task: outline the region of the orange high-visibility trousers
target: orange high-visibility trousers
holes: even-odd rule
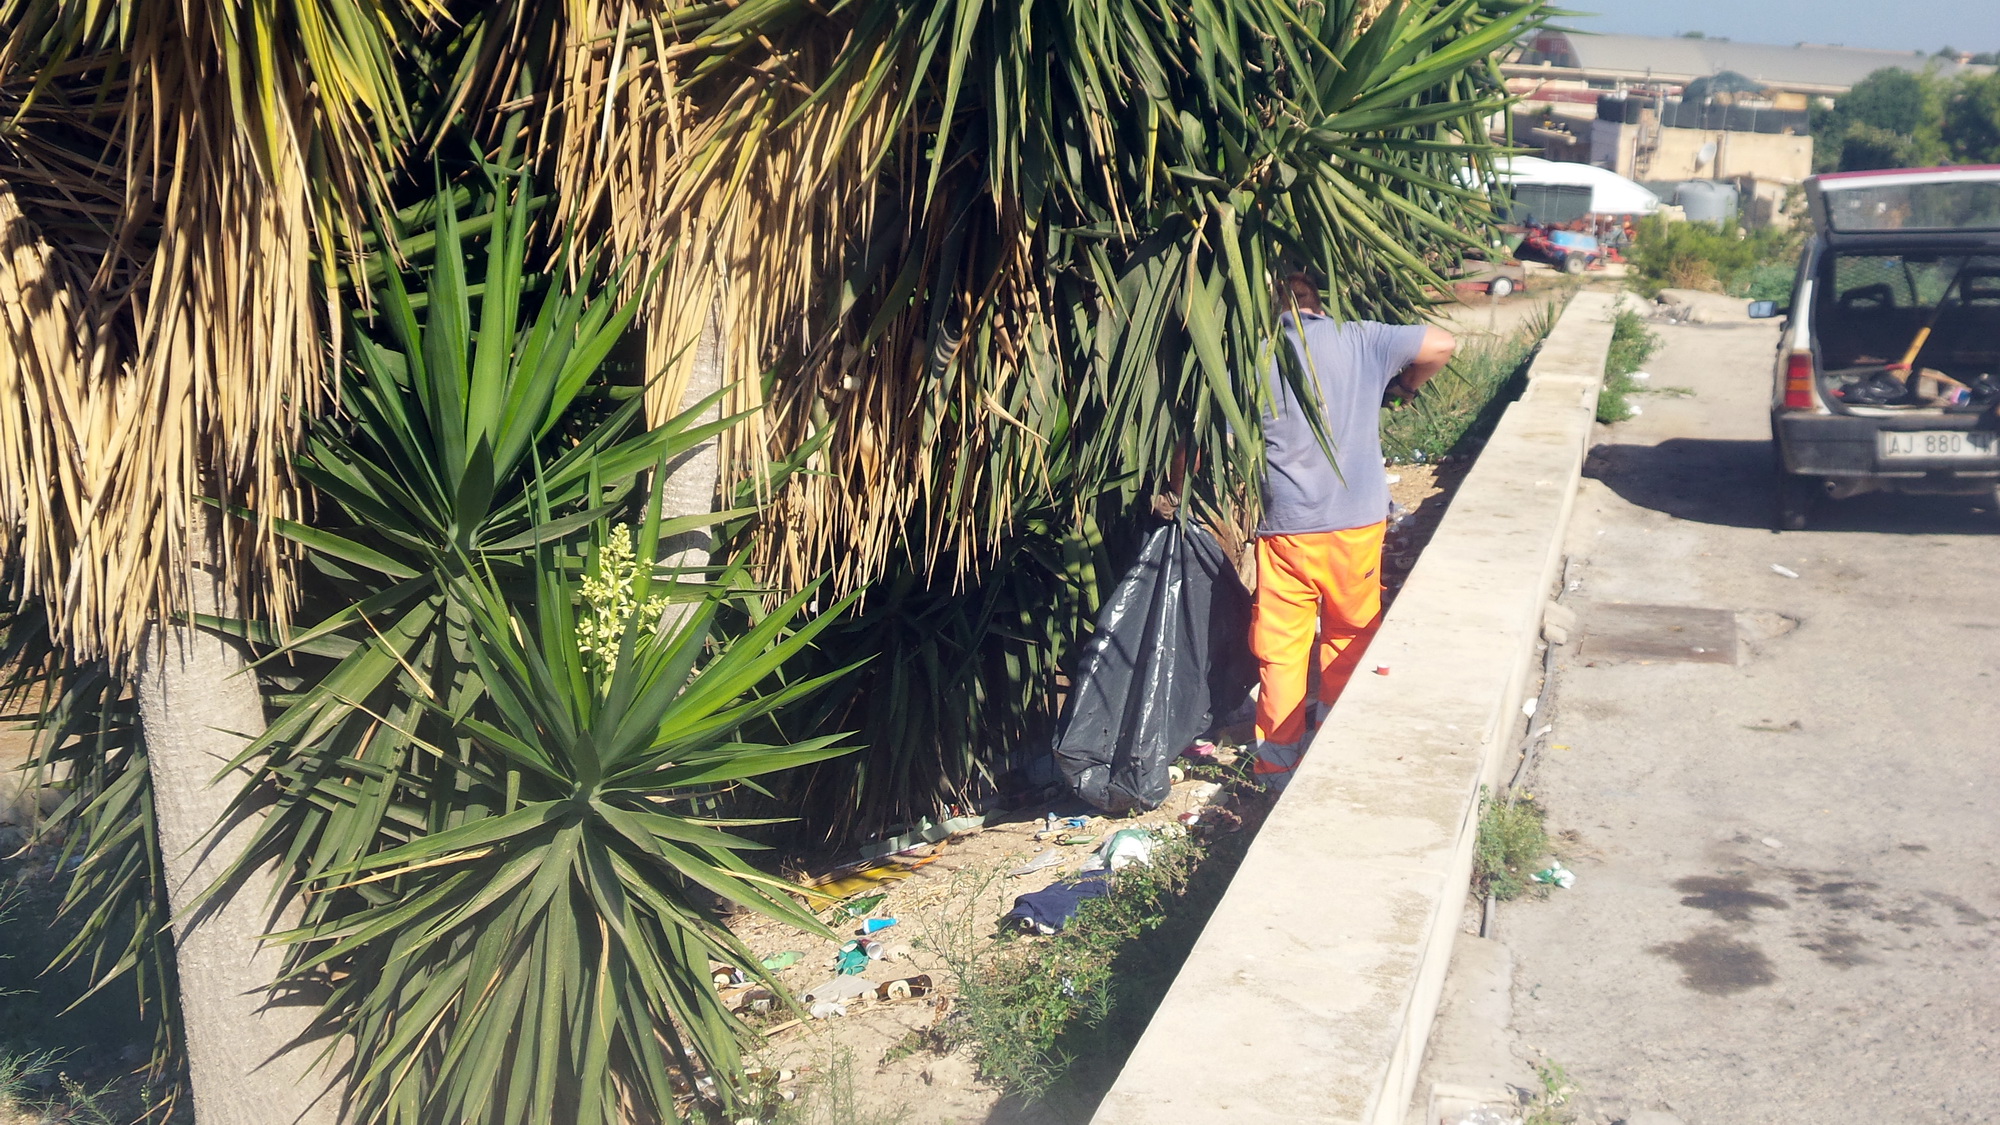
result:
[[[1320,533],[1262,536],[1257,539],[1257,580],[1250,643],[1260,665],[1260,687],[1256,718],[1257,738],[1279,744],[1297,743],[1305,733],[1309,670],[1317,634],[1320,703],[1329,707],[1340,694],[1363,656],[1381,615],[1381,555],[1386,525],[1385,521],[1363,527]]]

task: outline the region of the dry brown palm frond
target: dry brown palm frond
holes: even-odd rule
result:
[[[866,585],[894,552],[907,548],[914,518],[928,559],[968,570],[1005,528],[1017,473],[988,469],[996,445],[1016,450],[1001,460],[1031,475],[1045,439],[1005,405],[1039,380],[1012,378],[1029,364],[1043,312],[1026,231],[1019,215],[978,216],[1007,260],[982,267],[952,262],[944,243],[962,216],[946,210],[954,194],[940,191],[926,212],[908,186],[924,182],[923,130],[901,110],[901,90],[869,84],[866,70],[835,77],[839,38],[818,20],[783,42],[762,41],[720,63],[668,36],[674,6],[612,0],[569,25],[553,128],[556,190],[568,220],[603,232],[610,250],[662,269],[647,297],[649,411],[657,420],[680,408],[696,340],[714,317],[736,410],[763,407],[755,424],[731,433],[724,462],[735,475],[757,479],[767,461],[831,427],[830,439],[774,501],[758,544],[771,577],[791,587],[828,572],[843,590]],[[973,342],[1003,357],[976,386],[964,364],[935,365],[922,302],[877,320],[882,295],[854,291],[854,263],[909,267],[908,289],[960,288],[956,320],[993,334]]]
[[[357,222],[361,201],[384,188],[380,159],[401,130],[380,22],[348,20],[331,5],[89,4],[26,0],[0,48],[0,98],[8,117],[0,136],[0,181],[8,186],[5,240],[11,286],[32,300],[12,310],[0,354],[34,358],[10,367],[0,437],[0,549],[20,559],[21,594],[44,600],[54,636],[81,657],[129,658],[152,621],[184,610],[189,562],[212,558],[237,580],[245,602],[282,623],[291,599],[285,555],[270,520],[299,514],[290,457],[304,417],[323,401],[333,293],[313,260],[328,261]],[[191,542],[203,496],[257,511],[253,525],[219,521],[222,543]]]

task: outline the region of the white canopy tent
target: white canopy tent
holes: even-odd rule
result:
[[[1504,183],[1586,186],[1591,189],[1591,211],[1600,214],[1653,214],[1662,203],[1653,193],[1638,183],[1609,170],[1581,163],[1555,162],[1533,157],[1518,156],[1495,161],[1495,177]]]

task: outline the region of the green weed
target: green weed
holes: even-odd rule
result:
[[[1071,1111],[1085,1118],[1110,1085],[1173,980],[1240,860],[1250,834],[1242,831],[1204,845],[1187,839],[1162,842],[1148,866],[1131,865],[1120,870],[1114,895],[1086,901],[1068,927],[1058,936],[992,936],[970,915],[923,936],[924,944],[937,952],[960,983],[960,991],[951,1016],[925,1046],[938,1051],[971,1046],[983,1077],[1001,1087],[1018,1103],[1040,1103],[1061,1120]]]
[[[1575,1120],[1575,1113],[1569,1102],[1577,1091],[1563,1066],[1551,1060],[1544,1059],[1534,1063],[1541,1088],[1528,1107],[1522,1125],[1568,1125]]]
[[[1632,283],[1645,296],[1653,296],[1666,287],[1715,291],[1756,299],[1783,299],[1788,295],[1803,235],[1798,232],[1764,228],[1743,233],[1709,222],[1670,222],[1655,216],[1642,221],[1629,255]]]
[[[1615,317],[1613,334],[1606,360],[1604,383],[1599,395],[1596,414],[1598,421],[1605,423],[1621,422],[1631,417],[1632,412],[1627,397],[1643,389],[1629,377],[1654,354],[1662,343],[1661,336],[1647,327],[1643,318],[1635,310],[1620,308]]]
[[[864,1106],[857,1092],[855,1078],[856,1061],[850,1048],[838,1047],[830,1051],[824,1064],[800,1086],[793,1101],[772,1100],[760,1118],[769,1125],[903,1125],[909,1118],[909,1107],[877,1108]]]
[[[1382,449],[1389,462],[1399,464],[1432,461],[1483,439],[1524,385],[1526,368],[1539,344],[1552,326],[1558,306],[1553,302],[1511,337],[1476,342],[1461,350],[1442,373],[1421,388],[1412,400],[1384,407],[1381,418]]]
[[[1473,883],[1475,892],[1483,896],[1489,894],[1501,901],[1513,900],[1535,886],[1530,879],[1536,865],[1549,850],[1549,841],[1544,828],[1544,814],[1531,798],[1524,797],[1511,804],[1495,800],[1488,794],[1482,794]]]

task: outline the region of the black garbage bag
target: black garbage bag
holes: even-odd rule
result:
[[[1251,600],[1221,545],[1201,528],[1172,523],[1148,533],[1138,560],[1123,577],[1104,608],[1071,689],[1055,748],[1056,764],[1066,783],[1088,802],[1108,812],[1157,808],[1169,792],[1168,765],[1197,737],[1209,729],[1213,716],[1239,707],[1255,678],[1256,666],[1248,646]]]

